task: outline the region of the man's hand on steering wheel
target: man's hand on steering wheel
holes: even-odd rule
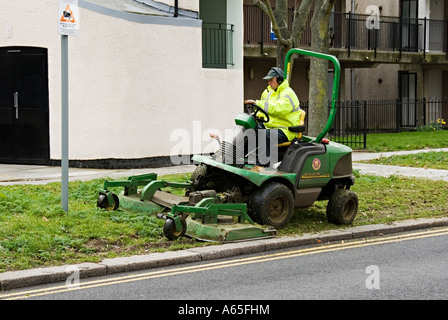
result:
[[[254,110],[251,114],[258,123],[266,123],[270,121],[270,119],[268,113],[262,108],[257,105],[254,100],[245,100],[244,103],[244,107],[245,105],[246,112],[251,113],[249,112],[248,111],[247,106],[250,105],[253,109]],[[267,118],[261,117],[256,117],[256,114],[259,112],[257,111],[261,111],[266,117]]]

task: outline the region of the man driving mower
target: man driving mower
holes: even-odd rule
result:
[[[258,156],[257,161],[257,165],[272,165],[275,160],[271,154],[271,150],[278,150],[273,148],[283,143],[288,142],[297,137],[297,133],[289,131],[288,127],[301,125],[302,114],[303,110],[300,109],[298,97],[289,85],[288,80],[284,78],[283,70],[277,67],[272,67],[268,73],[263,79],[268,81],[268,85],[262,94],[260,100],[244,100],[245,105],[255,104],[269,115],[269,121],[262,124],[259,123],[256,129],[257,133]],[[261,117],[265,117],[262,112]]]

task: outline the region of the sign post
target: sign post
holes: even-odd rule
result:
[[[58,31],[61,36],[61,204],[64,211],[68,213],[68,193],[69,161],[69,106],[69,97],[68,54],[68,35],[77,35],[79,28],[79,15],[78,0],[59,0]]]

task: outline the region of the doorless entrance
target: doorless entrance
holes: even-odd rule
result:
[[[49,164],[49,107],[48,84],[48,54],[46,48],[24,47],[2,47],[0,51],[0,163],[37,164]]]

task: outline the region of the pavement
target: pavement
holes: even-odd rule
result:
[[[382,176],[387,177],[393,175],[397,175],[434,180],[448,181],[448,170],[431,169],[423,168],[414,168],[399,166],[394,166],[378,165],[356,162],[359,161],[365,161],[374,159],[378,159],[382,157],[389,157],[397,155],[402,155],[422,153],[435,151],[436,152],[448,152],[448,148],[442,148],[438,149],[429,149],[404,151],[376,153],[364,152],[354,152],[352,157],[353,163],[353,169],[357,169],[361,174]]]
[[[361,226],[310,234],[294,237],[278,237],[194,248],[176,251],[110,259],[105,259],[98,263],[85,263],[53,267],[39,268],[20,271],[11,271],[0,273],[0,291],[48,283],[65,281],[76,271],[80,278],[85,278],[173,265],[229,257],[252,253],[259,253],[268,251],[314,244],[348,240],[437,227],[448,226],[448,217],[443,218],[409,220],[386,224],[381,224]],[[428,179],[448,181],[448,170],[442,170],[411,168],[396,166],[375,165],[356,162],[360,161],[405,154],[410,154],[433,151],[443,151],[448,152],[448,148],[379,153],[359,152],[354,152],[352,156],[354,169],[359,170],[360,174],[372,174],[381,176],[400,175]],[[35,165],[0,164],[0,185],[27,184],[43,184],[61,181],[61,168]],[[69,168],[69,180],[90,180],[96,178],[117,178],[146,173],[155,173],[162,175],[193,172],[195,165],[184,165],[158,168],[140,169],[89,169]]]
[[[0,185],[31,184],[46,184],[52,182],[61,182],[61,168],[37,165],[0,164]],[[195,165],[183,165],[181,166],[173,166],[157,168],[135,169],[93,169],[69,168],[69,181],[82,180],[90,180],[98,178],[123,178],[135,175],[150,173],[156,173],[159,175],[193,172]]]

